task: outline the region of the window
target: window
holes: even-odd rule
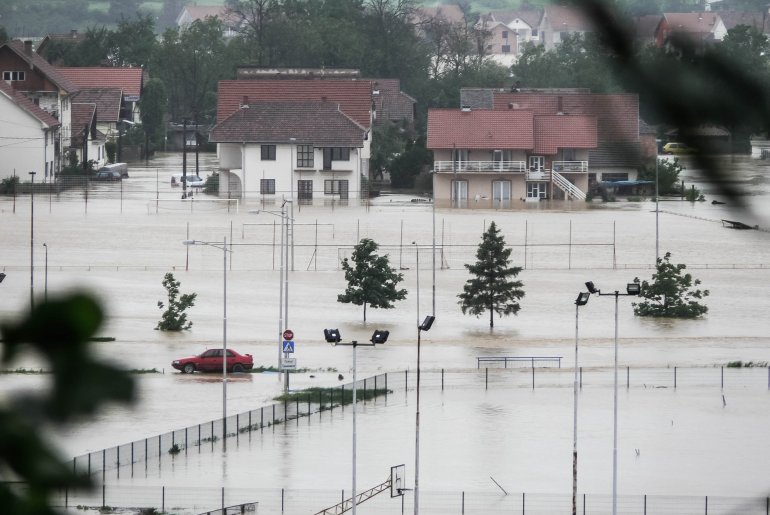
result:
[[[276,160],[276,145],[261,145],[261,160],[265,161],[268,160],[272,161]]]
[[[310,168],[314,166],[313,151],[312,145],[297,145],[297,167]]]
[[[275,194],[275,179],[260,179],[260,194]]]
[[[507,31],[502,31],[502,37],[503,39],[507,39],[508,37],[508,31],[506,30]]]
[[[323,149],[323,170],[330,170],[332,161],[350,161],[350,149],[346,147],[327,147]]]
[[[340,195],[341,199],[348,199],[348,180],[324,180],[324,191],[325,195]]]
[[[563,161],[575,161],[576,159],[576,153],[575,149],[571,148],[566,148],[562,150]]]
[[[502,53],[506,54],[511,52],[511,46],[509,45],[502,45]]]
[[[3,80],[8,81],[25,81],[25,71],[3,71]]]
[[[298,189],[297,187],[298,195],[298,199],[301,201],[305,201],[306,204],[312,201],[313,195],[313,180],[297,180]]]

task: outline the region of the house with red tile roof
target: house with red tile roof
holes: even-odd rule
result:
[[[63,162],[63,150],[71,136],[71,98],[78,90],[77,86],[61,74],[42,57],[33,50],[31,41],[14,40],[0,46],[0,71],[3,81],[15,91],[21,93],[35,105],[59,122],[56,143],[53,147],[54,153],[38,157],[40,161],[48,163],[53,159],[53,166],[49,165],[48,177],[60,170]]]
[[[554,49],[569,34],[583,34],[596,31],[593,24],[589,18],[577,8],[569,6],[553,5],[546,5],[538,27],[540,42],[547,51]]]
[[[317,199],[346,201],[360,197],[362,177],[366,175],[369,147],[368,129],[343,111],[340,104],[330,101],[309,100],[297,101],[253,101],[245,99],[237,110],[222,118],[210,133],[210,141],[217,143],[220,162],[220,194],[239,198],[248,197],[272,200],[284,198],[295,199],[302,204],[311,204]]]
[[[105,145],[107,139],[104,133],[97,129],[97,112],[98,106],[94,103],[83,103],[73,102],[72,107],[72,117],[73,133],[70,144],[71,150],[77,154],[78,158],[81,163],[94,162],[94,170],[107,163],[107,159]]]
[[[585,199],[587,193],[601,182],[636,179],[641,157],[639,131],[638,98],[631,94],[595,95],[578,90],[508,92],[499,90],[463,90],[461,96],[464,107],[460,109],[429,109],[427,147],[434,152],[434,194],[437,202],[448,202],[457,207],[468,206],[471,198],[477,203],[484,200],[478,207],[507,207],[516,199],[529,200],[552,199]]]
[[[144,72],[142,68],[134,67],[58,67],[57,70],[81,90],[92,89],[112,89],[120,92],[118,108],[119,112],[115,120],[126,120],[133,123],[140,123],[139,103],[143,89],[144,77]]]
[[[237,35],[237,31],[240,21],[237,16],[229,12],[227,7],[223,5],[188,5],[183,7],[176,20],[177,27],[184,29],[188,27],[195,21],[205,21],[205,19],[210,17],[219,19],[223,25],[223,37],[230,38]]]
[[[527,44],[539,44],[539,25],[543,13],[542,9],[530,8],[523,8],[518,10],[506,10],[492,11],[480,17],[478,24],[489,32],[486,51],[493,60],[503,65],[510,66],[516,62]]]
[[[78,31],[77,29],[73,29],[67,33],[53,33],[46,35],[38,45],[35,51],[42,56],[52,64],[59,65],[59,59],[54,58],[50,59],[48,55],[54,46],[65,45],[76,45],[86,41],[86,34]]]
[[[657,29],[656,42],[658,46],[664,46],[675,35],[685,38],[697,46],[701,47],[722,40],[727,33],[727,29],[718,11],[708,11],[704,12],[676,13],[664,13],[663,18]]]
[[[221,172],[228,180],[220,180],[220,192],[252,197],[283,195],[309,204],[318,199],[346,199],[362,197],[362,177],[368,177],[374,100],[372,81],[343,79],[296,79],[267,78],[219,81],[217,123],[209,139],[217,144]],[[238,124],[236,131],[225,129],[232,124]],[[256,133],[249,133],[248,124],[254,125]]]
[[[35,172],[39,182],[52,179],[56,171],[55,162],[59,146],[59,136],[60,122],[50,114],[38,106],[21,92],[15,90],[5,81],[0,81],[0,154],[0,180],[16,175],[23,181],[29,181],[29,172]]]

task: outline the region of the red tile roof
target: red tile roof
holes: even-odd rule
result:
[[[428,132],[427,149],[438,149],[464,148],[469,149],[532,149],[534,145],[533,124],[533,112],[528,110],[484,110],[464,111],[456,109],[430,109],[428,113]]]
[[[360,125],[367,129],[371,127],[372,85],[370,81],[338,80],[227,80],[219,82],[217,114],[217,122],[219,123],[238,110],[245,97],[248,102],[292,102],[325,101],[339,105],[341,110]]]
[[[4,81],[0,80],[0,94],[4,95],[21,108],[50,128],[61,125],[59,121],[47,112],[35,104],[22,93],[16,91]]]
[[[638,96],[634,94],[613,94],[520,92],[518,93],[494,92],[494,110],[508,110],[512,106],[521,109],[530,109],[537,115],[543,116],[556,114],[560,112],[566,115],[587,115],[596,117],[597,123],[598,139],[605,141],[629,141],[634,142],[639,140],[639,105]]]
[[[663,16],[668,24],[668,30],[672,32],[676,32],[692,34],[708,35],[712,33],[716,24],[719,19],[719,11],[711,12],[670,13],[664,13]]]
[[[73,83],[80,89],[106,88],[121,89],[126,97],[134,97],[138,99],[141,93],[142,89],[143,72],[142,68],[130,67],[56,67],[59,72]]]
[[[550,26],[555,31],[594,31],[593,22],[578,8],[568,6],[548,5],[544,9],[544,17]]]
[[[59,72],[55,67],[50,64],[41,56],[35,52],[27,53],[25,50],[25,45],[24,41],[18,40],[14,40],[4,44],[10,49],[34,68],[39,69],[41,73],[57,86],[60,89],[67,93],[72,94],[78,90],[77,86]]]
[[[575,116],[569,115],[547,115],[545,116],[535,116],[534,123],[535,145],[533,151],[538,154],[551,155],[556,154],[559,148],[597,148],[597,121],[595,117],[580,115]]]
[[[263,143],[280,144],[294,141],[299,144],[311,144],[318,147],[327,146],[362,147],[366,132],[365,128],[340,111],[337,104],[330,102],[250,102],[248,108],[239,109],[214,127],[210,134],[210,141],[217,143]]]
[[[120,89],[85,89],[73,96],[72,103],[92,103],[97,105],[97,118],[99,122],[107,123],[112,122],[117,122],[119,119],[122,95]]]

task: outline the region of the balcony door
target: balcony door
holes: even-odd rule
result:
[[[512,150],[493,150],[493,156],[494,168],[499,171],[503,171],[510,168],[510,163],[512,160]]]
[[[529,167],[530,171],[540,171],[544,170],[545,166],[545,156],[536,156],[532,155],[534,156],[529,156]]]
[[[453,163],[453,171],[460,171],[464,170],[469,157],[469,151],[466,149],[454,149],[452,153]]]

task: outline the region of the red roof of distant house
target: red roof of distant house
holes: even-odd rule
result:
[[[284,143],[310,144],[320,146],[362,147],[366,130],[341,111],[337,105],[330,102],[251,102],[248,107],[239,109],[214,127],[210,134],[210,141],[217,143],[242,142],[279,144]]]
[[[55,127],[60,125],[59,121],[34,103],[22,93],[16,91],[4,81],[0,80],[0,92],[6,96],[20,107],[36,118],[42,123],[50,127]]]
[[[594,26],[590,18],[585,15],[582,10],[571,6],[547,5],[544,9],[544,16],[554,31],[594,31]]]
[[[534,145],[533,122],[533,112],[528,110],[480,110],[466,111],[455,109],[430,109],[428,113],[427,148],[434,149],[468,148],[473,149],[532,149]]]
[[[122,90],[124,95],[129,99],[138,99],[142,90],[143,68],[127,67],[57,67],[58,71],[80,89],[110,88]]]
[[[99,122],[118,122],[121,105],[121,91],[118,89],[85,89],[80,91],[77,95],[73,96],[72,102],[81,104],[86,103],[92,103],[97,105],[97,118]]]
[[[292,102],[327,101],[333,104],[339,104],[340,110],[366,129],[371,127],[372,85],[371,81],[337,80],[261,80],[225,80],[219,82],[217,117],[217,123],[221,122],[239,109],[244,100],[248,103],[255,102]]]
[[[35,68],[39,69],[41,73],[45,76],[59,88],[67,93],[73,93],[78,90],[77,86],[59,72],[57,68],[48,63],[42,56],[33,51],[28,53],[25,49],[25,42],[20,40],[13,40],[4,44],[20,57]]]
[[[535,146],[533,152],[552,155],[557,153],[558,148],[597,148],[597,120],[594,116],[547,115],[545,116],[535,116],[534,121]]]
[[[677,32],[691,34],[710,35],[713,31],[719,16],[719,11],[710,11],[708,12],[672,13],[664,13],[663,15],[668,25],[669,32]]]

